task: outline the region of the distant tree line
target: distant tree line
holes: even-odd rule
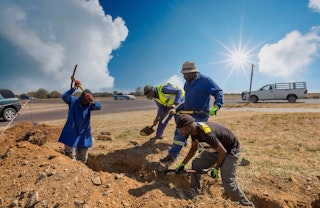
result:
[[[22,93],[27,95],[32,96],[38,99],[57,98],[61,98],[62,96],[62,94],[60,92],[56,91],[49,92],[45,89],[41,88],[40,89],[34,92]],[[92,92],[92,95],[95,97],[111,97],[114,95],[118,93],[118,91],[113,91],[112,93],[110,92]],[[136,96],[140,96],[144,95],[142,87],[139,87],[133,92],[128,93],[128,94]],[[80,96],[81,92],[76,91],[74,95],[76,96]],[[21,95],[17,96],[20,97],[20,96]]]

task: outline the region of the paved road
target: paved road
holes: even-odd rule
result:
[[[15,125],[26,121],[36,123],[54,120],[64,119],[68,118],[67,117],[68,106],[62,101],[58,100],[35,100],[30,102],[24,107],[20,113],[12,123],[11,125]],[[102,107],[101,111],[93,111],[91,115],[97,115],[122,112],[138,111],[156,109],[156,105],[155,105],[154,101],[150,101],[145,99],[138,99],[136,100],[120,100],[116,101],[112,100],[105,100],[101,101]],[[5,126],[10,122],[5,122],[2,120],[0,120],[0,128]],[[32,107],[35,106],[42,106],[40,107]],[[51,105],[45,105],[49,103]]]
[[[65,119],[67,118],[67,105],[61,100],[43,100],[40,99],[32,101],[24,107],[20,114],[11,124],[11,126],[27,121],[31,122],[36,123],[54,120]],[[117,100],[119,101],[111,100],[101,100],[102,108],[100,111],[96,111],[91,115],[98,115],[105,114],[122,112],[139,111],[156,109],[156,104],[155,106],[154,101],[150,101],[146,99],[139,99],[135,100]],[[300,102],[314,104],[320,104],[320,99],[302,99],[297,101]],[[243,103],[242,99],[226,99],[224,103],[229,104]],[[270,108],[266,109],[256,108],[260,111],[278,111],[275,109]],[[0,120],[0,127],[8,126],[8,122],[4,122],[3,120]],[[285,109],[281,108],[286,112],[295,111],[292,109]],[[316,111],[311,112],[317,112],[320,110],[316,108]],[[225,110],[233,110],[229,108],[224,109]],[[281,102],[288,102],[286,101],[278,101]],[[243,111],[247,109],[242,108]],[[49,103],[51,105],[45,105]]]

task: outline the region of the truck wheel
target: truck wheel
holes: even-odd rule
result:
[[[250,97],[251,102],[256,103],[258,102],[258,97],[256,96],[251,96],[251,99]]]
[[[295,95],[288,95],[287,99],[289,103],[293,103],[296,102],[296,98],[297,99]]]
[[[5,109],[4,108],[2,116],[5,121],[10,121],[16,116],[17,112],[14,108],[9,107]]]

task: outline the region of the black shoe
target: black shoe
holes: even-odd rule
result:
[[[162,139],[164,138],[160,136],[156,136],[149,139],[152,140]]]
[[[160,162],[174,162],[175,160],[175,158],[173,156],[169,155],[165,157],[161,159],[160,158]]]

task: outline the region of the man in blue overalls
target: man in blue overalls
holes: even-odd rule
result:
[[[94,101],[91,93],[89,89],[84,90],[79,98],[75,97],[72,95],[75,91],[80,85],[80,81],[76,80],[75,83],[75,87],[68,90],[62,96],[63,101],[69,106],[68,117],[65,125],[60,136],[58,141],[65,145],[64,151],[66,155],[72,159],[82,161],[83,163],[87,163],[88,155],[88,148],[92,147],[92,135],[90,123],[91,111],[100,110],[101,106],[100,102]]]

